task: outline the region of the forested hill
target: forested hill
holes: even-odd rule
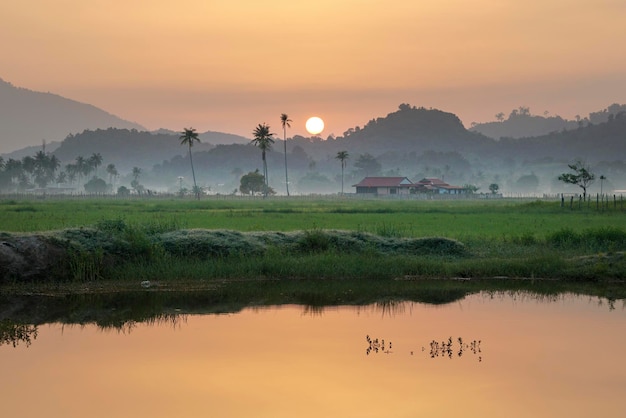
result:
[[[88,130],[76,135],[69,135],[53,153],[63,162],[70,162],[79,156],[88,157],[95,153],[99,153],[105,161],[113,162],[120,171],[130,171],[134,166],[147,168],[179,155],[186,155],[188,151],[188,146],[181,146],[180,139],[181,134],[171,131],[159,131],[162,133],[154,133],[143,131],[110,128],[108,129]],[[200,143],[196,142],[191,150],[195,153],[212,149],[215,144],[223,143],[231,138],[233,142],[246,143],[251,142],[247,139],[236,135],[224,134],[216,132],[199,133]]]
[[[9,152],[29,146],[41,145],[43,140],[49,142],[61,140],[71,133],[81,132],[86,129],[106,128],[111,127],[143,130],[142,126],[122,119],[91,105],[82,103],[49,93],[38,92],[16,87],[11,84],[0,79],[0,153]]]
[[[480,133],[494,139],[507,138],[524,138],[541,136],[564,130],[573,130],[591,124],[599,124],[607,122],[619,114],[626,111],[626,105],[614,103],[606,108],[596,112],[591,112],[587,117],[576,116],[576,120],[568,120],[556,115],[549,115],[548,111],[541,115],[535,115],[531,113],[529,108],[522,106],[511,111],[506,120],[503,112],[496,114],[497,121],[482,123],[473,123],[470,130]]]
[[[513,139],[503,139],[498,142],[499,153],[506,154],[519,159],[531,160],[549,157],[565,161],[578,158],[591,162],[623,160],[626,155],[626,113],[620,113],[615,116],[610,116],[607,122],[598,124],[591,123],[586,126],[572,130],[556,132],[538,137]]]
[[[389,114],[383,118],[372,119],[362,128],[351,129],[344,133],[344,137],[336,139],[349,147],[366,146],[370,149],[370,153],[384,152],[392,148],[397,150],[416,151],[436,150],[443,151],[474,152],[493,143],[493,140],[482,135],[466,130],[459,118],[454,114],[435,109],[431,109],[412,107],[407,104],[402,104],[397,111]]]

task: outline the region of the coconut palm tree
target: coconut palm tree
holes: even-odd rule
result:
[[[98,175],[98,167],[102,164],[103,160],[103,158],[100,153],[94,153],[88,158],[87,163],[88,163],[90,167],[92,167],[96,178]]]
[[[341,161],[341,193],[343,196],[344,192],[344,169],[346,166],[346,160],[347,160],[349,156],[348,152],[344,150],[345,151],[339,151],[336,156],[335,158]]]
[[[262,152],[263,168],[264,169],[265,185],[264,195],[266,198],[269,188],[268,175],[267,168],[266,155],[266,151],[270,150],[271,146],[274,142],[273,136],[274,134],[270,132],[270,127],[264,123],[258,125],[253,132],[253,137],[252,141],[254,145],[260,148]]]
[[[196,182],[195,172],[194,170],[192,158],[192,153],[191,149],[195,141],[196,142],[200,142],[198,134],[194,128],[184,128],[184,130],[179,138],[181,142],[181,145],[188,145],[189,152],[190,162],[194,184],[194,191],[196,194],[197,199],[199,199],[199,195],[198,188]]]
[[[82,182],[82,176],[89,173],[89,167],[84,157],[82,156],[77,156],[75,160],[76,172],[78,176],[78,180],[79,184]]]
[[[106,170],[106,171],[109,176],[109,182],[113,187],[115,179],[119,173],[118,172],[116,168],[115,164],[111,163],[107,165]]]
[[[286,128],[291,127],[290,122],[293,122],[289,118],[287,114],[282,113],[280,117],[281,123],[283,130],[284,148],[285,170],[285,180],[287,196],[289,196],[289,184],[288,179],[287,158],[286,135]]]

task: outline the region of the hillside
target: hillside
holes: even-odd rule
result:
[[[614,117],[621,113],[626,111],[626,105],[612,104],[605,109],[595,112],[591,112],[588,116],[583,118],[577,115],[577,120],[568,120],[558,116],[548,116],[546,111],[545,116],[531,114],[529,107],[522,107],[512,110],[506,120],[503,112],[496,115],[497,121],[473,124],[470,130],[484,135],[494,139],[507,138],[525,138],[541,136],[566,130],[573,130],[590,124],[598,124],[608,122],[610,117]]]
[[[347,131],[340,137],[325,139],[296,136],[287,142],[290,190],[294,193],[334,193],[341,189],[341,166],[336,157],[338,151],[347,151],[349,155],[344,180],[348,189],[367,175],[406,176],[415,181],[425,177],[440,177],[455,185],[475,184],[484,192],[492,182],[500,184],[502,191],[513,193],[576,192],[576,188],[567,188],[556,178],[568,169],[567,164],[579,158],[589,164],[594,172],[608,176],[605,188],[626,189],[626,165],[622,160],[626,152],[626,112],[608,116],[607,121],[529,138],[504,138],[496,140],[465,129],[456,115],[439,110],[400,105],[398,110]],[[97,152],[103,157],[104,165],[114,163],[121,176],[119,184],[129,184],[132,167],[142,168],[141,183],[151,188],[174,191],[181,187],[190,187],[191,171],[186,147],[180,146],[179,133],[166,131],[155,133],[134,130],[108,128],[69,135],[52,153],[64,164],[74,162],[77,156],[87,158]],[[238,187],[240,175],[262,168],[261,152],[245,138],[210,132],[201,135],[202,142],[193,146],[197,184],[214,192],[229,193]],[[282,140],[277,140],[267,155],[270,185],[279,193],[285,193],[285,169]],[[232,137],[237,140],[228,144],[218,143]],[[179,176],[184,179],[181,186]]]
[[[87,129],[107,128],[111,127],[144,130],[142,126],[122,119],[91,105],[82,103],[62,97],[55,94],[38,92],[16,87],[0,78],[0,153],[5,153],[29,146],[41,145],[43,140],[49,142],[61,140],[71,133],[77,133]]]

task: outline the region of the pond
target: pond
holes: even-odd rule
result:
[[[2,416],[45,417],[348,417],[558,417],[624,416],[626,412],[626,308],[622,302],[569,294],[551,297],[522,293],[480,293],[447,304],[433,305],[411,302],[391,302],[360,306],[310,307],[292,305],[250,308],[227,314],[173,314],[142,322],[129,321],[118,328],[54,323],[24,326],[19,339],[7,340],[0,348]]]

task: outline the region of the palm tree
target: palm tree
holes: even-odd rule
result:
[[[289,196],[289,184],[288,179],[287,158],[286,135],[286,128],[290,127],[290,122],[293,121],[289,119],[288,114],[282,113],[280,117],[281,122],[283,130],[284,148],[285,170],[285,180],[287,196]]]
[[[89,166],[93,168],[95,173],[95,177],[99,176],[98,175],[98,167],[102,164],[103,158],[100,153],[93,153],[86,162],[90,165]]]
[[[197,199],[199,199],[199,195],[197,186],[196,181],[195,173],[193,165],[191,148],[195,142],[200,142],[198,134],[194,128],[184,128],[184,130],[179,138],[181,141],[181,145],[188,145],[189,151],[190,162],[191,166],[193,179],[194,183],[194,191],[196,194]]]
[[[349,156],[348,152],[344,150],[345,151],[339,151],[336,156],[335,158],[341,161],[341,181],[342,179],[341,186],[341,193],[343,196],[344,192],[344,169],[346,166],[346,160],[347,160]]]
[[[83,174],[88,174],[89,167],[84,157],[82,156],[78,156],[75,160],[76,171],[78,176],[78,182],[81,183]]]
[[[107,165],[106,170],[109,176],[109,181],[112,186],[114,185],[114,181],[118,174],[119,174],[116,168],[115,164],[111,163]]]
[[[254,145],[260,148],[262,152],[263,168],[264,169],[265,185],[264,195],[266,198],[268,191],[269,187],[267,167],[266,156],[266,151],[270,150],[271,146],[274,142],[273,136],[274,134],[270,132],[270,127],[264,123],[259,125],[254,129],[253,133],[254,139],[253,137],[252,141]]]

